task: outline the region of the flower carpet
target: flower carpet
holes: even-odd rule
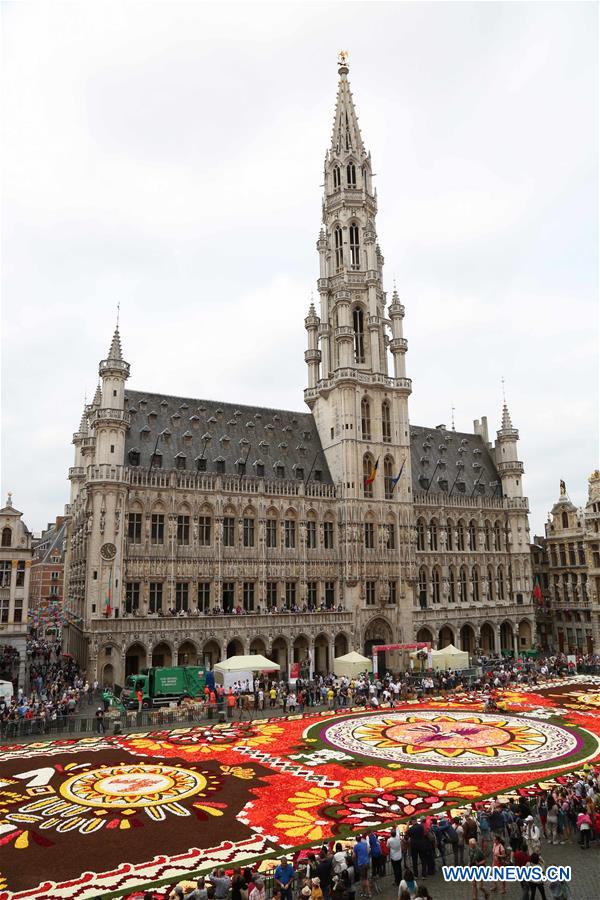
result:
[[[537,790],[539,785],[600,760],[600,680],[584,676],[546,683],[538,688],[500,691],[498,712],[484,712],[481,696],[468,694],[430,697],[376,710],[352,709],[129,735],[8,745],[0,748],[0,900],[90,900],[101,895],[180,877],[221,865],[241,864],[286,850],[290,852],[352,833],[407,820],[414,815],[477,803],[487,796]]]

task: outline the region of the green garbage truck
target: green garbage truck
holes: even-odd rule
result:
[[[124,706],[129,709],[137,709],[139,704],[137,693],[140,689],[142,693],[142,708],[146,709],[178,703],[185,698],[199,698],[203,697],[206,680],[206,673],[204,667],[190,666],[179,666],[177,667],[153,667],[144,669],[138,674],[128,676],[120,698]]]

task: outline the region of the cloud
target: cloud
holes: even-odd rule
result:
[[[492,431],[498,426],[504,375],[532,504],[532,529],[539,532],[563,476],[576,503],[585,497],[585,478],[597,461],[597,9],[591,4],[348,4],[281,4],[127,3],[117,4],[7,4],[3,11],[4,114],[2,483],[35,529],[60,512],[69,495],[66,476],[84,396],[95,389],[98,361],[105,355],[120,301],[124,349],[132,367],[131,387],[301,409],[306,378],[304,317],[319,270],[315,242],[319,230],[323,155],[330,139],[336,83],[335,60],[341,45],[350,49],[351,80],[365,142],[372,152],[379,200],[378,235],[386,259],[385,282],[389,291],[394,272],[406,307],[407,367],[415,385],[410,408],[415,424],[448,422],[454,405],[460,429],[487,413]]]

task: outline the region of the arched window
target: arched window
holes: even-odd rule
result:
[[[364,323],[364,315],[362,309],[356,306],[353,312],[354,344],[355,363],[365,363]]]
[[[452,603],[456,602],[456,579],[454,567],[451,566],[449,569],[449,577],[448,581],[449,591],[448,601]]]
[[[565,530],[569,527],[568,514],[566,511],[563,511],[562,516],[562,526]]]
[[[425,523],[422,519],[418,519],[416,528],[417,532],[417,551],[425,551]]]
[[[495,590],[493,570],[491,567],[489,567],[487,577],[487,586],[488,600],[492,603],[495,599]]]
[[[477,568],[473,566],[471,579],[472,593],[472,599],[474,603],[479,603],[479,574]]]
[[[465,566],[461,566],[459,580],[459,600],[462,602],[466,602],[468,593],[467,588],[467,569]]]
[[[392,499],[394,486],[392,482],[394,477],[394,462],[392,458],[387,455],[384,460],[384,487],[385,499]]]
[[[351,162],[347,166],[346,170],[347,180],[348,187],[355,188],[357,183],[356,178],[356,168],[355,164]]]
[[[501,528],[500,524],[497,520],[494,524],[494,550],[500,553],[501,549]]]
[[[340,272],[343,267],[343,238],[341,229],[338,225],[334,230],[334,239],[335,261],[336,272]]]
[[[477,549],[476,536],[476,524],[474,520],[471,520],[468,525],[469,543],[469,547],[470,551],[474,551]]]
[[[489,552],[492,548],[492,531],[490,522],[486,519],[485,526],[485,550]]]
[[[440,575],[439,570],[435,568],[432,574],[432,598],[434,604],[439,604],[441,599],[440,580]]]
[[[447,522],[446,533],[446,545],[448,552],[453,550],[454,539],[453,532],[454,528],[454,524],[452,520],[448,518]]]
[[[419,571],[419,604],[421,609],[427,609],[427,573],[425,568],[421,568]]]
[[[11,547],[12,543],[12,529],[7,526],[2,529],[1,544],[2,547]]]
[[[503,567],[499,565],[498,570],[498,599],[503,601],[505,597],[504,578]]]
[[[370,403],[367,397],[363,397],[361,403],[361,436],[363,440],[371,440],[371,426]]]
[[[382,404],[382,438],[383,442],[390,443],[392,438],[391,431],[391,414],[389,401],[385,400]]]
[[[340,189],[341,185],[341,171],[338,165],[333,168],[333,186],[334,190]]]
[[[369,483],[370,478],[374,464],[373,457],[369,454],[365,454],[363,458],[363,485],[364,497],[369,498],[373,498],[373,482]]]
[[[464,552],[465,548],[465,533],[464,522],[460,519],[457,525],[457,548],[459,552]]]
[[[429,528],[429,549],[432,551],[437,551],[438,547],[438,533],[437,524],[436,520],[431,520]]]
[[[359,229],[357,223],[352,223],[349,228],[350,265],[352,269],[360,269]]]

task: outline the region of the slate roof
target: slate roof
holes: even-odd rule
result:
[[[429,484],[429,494],[446,493],[452,492],[452,496],[478,497],[502,497],[501,481],[491,454],[482,437],[478,435],[447,430],[436,427],[410,426],[413,495],[425,492]],[[453,490],[451,489],[459,475]]]
[[[132,454],[139,453],[139,468],[148,469],[154,450],[163,457],[162,469],[168,470],[176,467],[176,458],[185,457],[185,471],[198,472],[199,460],[205,460],[203,472],[216,473],[219,463],[224,464],[224,474],[239,474],[239,462],[246,460],[245,475],[256,476],[260,465],[264,466],[264,479],[299,479],[298,470],[307,478],[312,467],[311,479],[331,484],[332,480],[312,414],[301,412],[171,396],[137,391],[126,391],[125,407],[131,416],[131,424],[126,438],[125,465],[132,465]],[[449,493],[454,483],[453,495],[492,497],[501,495],[500,479],[491,455],[482,437],[478,435],[411,425],[412,495],[423,493],[431,479],[430,494]],[[278,466],[283,466],[283,474],[278,474]]]
[[[310,413],[241,405],[211,400],[202,400],[135,391],[125,391],[125,409],[131,414],[131,424],[126,437],[125,464],[131,466],[131,453],[136,451],[140,454],[139,467],[148,469],[154,449],[163,456],[162,468],[168,470],[176,466],[175,457],[185,456],[185,470],[192,473],[198,470],[198,459],[206,460],[206,472],[217,472],[217,460],[224,462],[225,474],[238,474],[238,463],[247,459],[245,474],[249,476],[257,475],[257,466],[264,465],[264,479],[307,479],[312,467],[311,481],[320,479],[324,484],[332,482],[313,417]],[[278,466],[283,466],[283,474],[278,474]]]
[[[58,562],[64,562],[64,557],[63,544],[65,539],[66,531],[66,521],[63,521],[58,527],[54,526],[44,533],[41,539],[33,544],[34,556],[37,550],[39,552],[40,545],[43,545],[43,556],[37,562],[43,564],[51,562],[50,558],[55,548],[59,549],[61,558]]]

